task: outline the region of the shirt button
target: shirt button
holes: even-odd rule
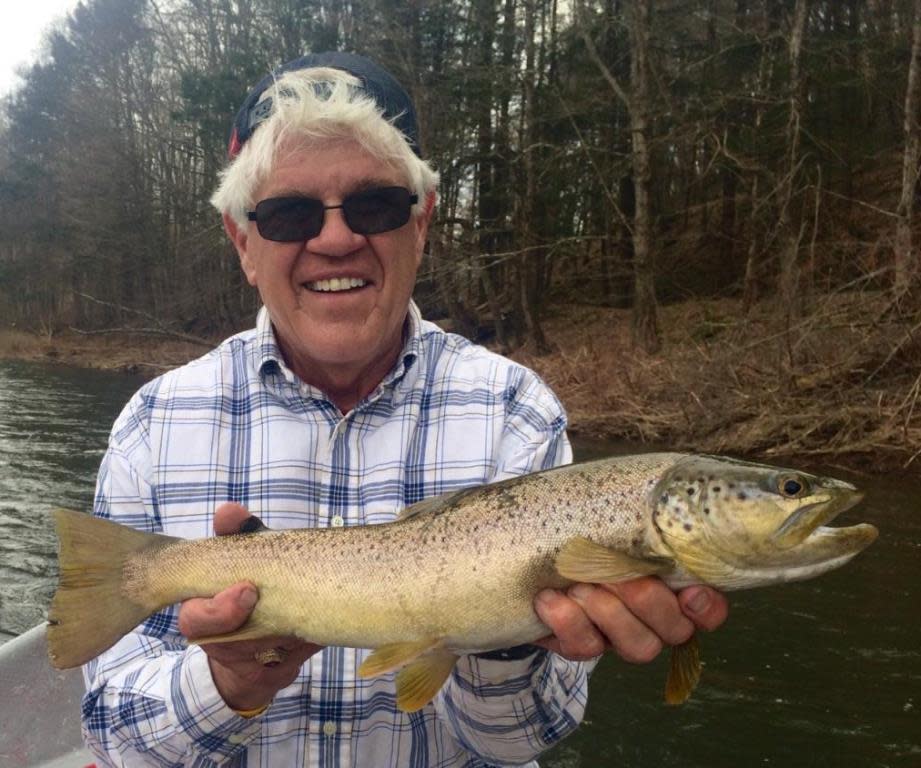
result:
[[[343,527],[344,523],[344,520],[342,516],[337,514],[332,518],[331,523],[332,527]]]
[[[326,736],[331,737],[336,733],[337,729],[336,723],[333,721],[326,721],[323,725],[323,732]]]

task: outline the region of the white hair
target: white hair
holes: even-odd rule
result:
[[[383,108],[363,90],[359,79],[343,70],[331,68],[312,68],[284,73],[262,94],[272,98],[272,114],[255,129],[238,154],[221,173],[219,185],[211,198],[211,204],[222,213],[227,213],[243,228],[247,223],[246,213],[258,202],[253,199],[256,190],[272,172],[282,146],[288,149],[312,148],[345,140],[355,141],[369,153],[405,175],[411,190],[422,204],[438,184],[438,174],[423,160],[413,152],[407,139],[383,114]],[[415,214],[421,213],[422,207],[418,204],[412,207]]]

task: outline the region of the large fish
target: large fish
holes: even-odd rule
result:
[[[79,665],[102,653],[153,612],[189,597],[213,595],[236,581],[249,580],[258,587],[260,599],[243,629],[208,642],[291,634],[319,644],[377,649],[359,667],[362,677],[400,670],[396,678],[398,707],[410,712],[425,705],[443,685],[459,654],[503,648],[531,642],[550,633],[532,609],[534,597],[543,587],[563,588],[575,582],[610,583],[655,573],[674,589],[702,582],[727,591],[809,578],[843,565],[877,538],[875,527],[865,524],[835,529],[824,525],[860,500],[861,494],[849,483],[794,471],[711,456],[663,453],[611,458],[544,471],[425,500],[406,509],[394,523],[333,529],[296,529],[187,540],[142,532],[76,512],[60,510],[55,514],[60,544],[60,583],[49,613],[48,643],[51,662],[60,669]],[[697,682],[700,666],[695,640],[673,649],[665,700],[676,704],[686,699]]]

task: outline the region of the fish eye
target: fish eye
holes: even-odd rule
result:
[[[807,484],[803,478],[796,476],[784,476],[779,479],[779,489],[782,494],[787,497],[794,498],[801,495],[807,491]]]

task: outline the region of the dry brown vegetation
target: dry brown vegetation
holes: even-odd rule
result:
[[[921,471],[921,324],[886,313],[883,295],[864,292],[825,297],[788,334],[771,317],[768,307],[757,308],[750,318],[742,320],[738,303],[732,300],[696,301],[662,308],[663,350],[649,357],[629,346],[629,312],[607,308],[567,307],[547,323],[556,351],[543,358],[519,351],[514,357],[536,369],[558,393],[566,405],[574,434],[612,439],[622,438],[675,448],[767,457],[817,456],[824,462],[874,469]]]

